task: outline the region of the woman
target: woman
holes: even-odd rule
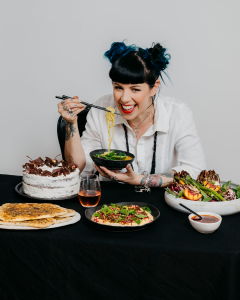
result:
[[[95,105],[106,107],[110,106],[115,108],[122,116],[116,116],[113,139],[111,149],[128,150],[136,156],[132,166],[128,165],[123,172],[111,171],[103,167],[94,166],[89,154],[93,149],[108,149],[108,131],[105,116],[105,112],[97,109],[91,109],[87,117],[86,129],[80,139],[77,123],[77,114],[85,108],[79,101],[78,97],[65,100],[58,104],[59,113],[66,119],[66,126],[65,157],[71,155],[82,171],[87,172],[94,172],[98,170],[102,177],[113,179],[134,185],[149,187],[162,187],[168,185],[173,179],[174,171],[178,172],[185,169],[194,179],[206,167],[203,152],[190,109],[182,102],[173,98],[159,95],[160,79],[169,62],[170,56],[159,43],[150,48],[144,50],[133,45],[127,46],[123,43],[113,43],[105,55],[112,64],[109,74],[113,85],[113,95],[102,96]]]

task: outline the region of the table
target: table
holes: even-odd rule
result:
[[[240,299],[240,214],[224,217],[221,226],[215,233],[207,235],[201,234],[194,230],[189,223],[187,215],[174,210],[164,202],[164,189],[152,189],[151,193],[135,193],[134,188],[128,185],[109,182],[102,182],[102,196],[100,204],[124,201],[144,201],[156,206],[160,211],[160,218],[147,229],[135,232],[114,233],[99,230],[84,217],[85,208],[81,207],[77,198],[55,202],[63,207],[75,209],[82,215],[80,222],[69,226],[53,229],[21,231],[11,230],[0,230],[0,269],[1,275],[0,290],[1,300],[30,300],[42,299],[46,300],[105,299],[156,299],[160,300],[177,299],[228,299]],[[26,198],[18,195],[13,188],[21,181],[21,176],[0,175],[1,196],[0,204],[8,202],[28,202]]]

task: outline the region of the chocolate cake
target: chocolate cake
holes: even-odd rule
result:
[[[38,198],[47,199],[59,199],[69,197],[78,194],[79,190],[80,178],[80,172],[77,165],[73,162],[66,161],[54,159],[48,157],[44,160],[40,157],[34,160],[30,158],[29,162],[23,165],[23,193],[30,196]]]

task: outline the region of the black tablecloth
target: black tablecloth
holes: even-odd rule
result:
[[[144,230],[127,233],[117,233],[102,231],[98,229],[86,219],[84,213],[85,209],[79,204],[78,198],[55,202],[63,207],[75,209],[82,215],[81,220],[75,224],[59,228],[47,230],[0,230],[0,264],[1,280],[0,299],[15,300],[20,300],[85,299],[177,299],[240,299],[240,214],[224,217],[220,228],[214,233],[207,235],[201,234],[194,230],[189,223],[187,215],[173,210],[164,202],[164,189],[153,189],[151,194],[147,193],[135,193],[133,186],[109,182],[102,182],[102,196],[100,204],[125,201],[142,201],[155,205],[160,211],[160,219]],[[28,199],[17,194],[14,189],[15,185],[22,181],[20,176],[0,175],[1,197],[0,204],[8,202],[30,202]]]

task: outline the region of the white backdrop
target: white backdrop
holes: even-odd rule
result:
[[[161,91],[164,95],[173,96],[187,103],[192,110],[205,153],[208,169],[215,169],[223,179],[228,179],[240,183],[240,161],[239,157],[240,143],[239,133],[240,127],[240,92],[239,88],[240,72],[240,40],[239,36],[240,20],[239,15],[240,1],[204,0],[199,1],[185,0],[170,0],[166,1],[156,0],[123,0],[119,1],[107,0],[84,1],[76,0],[43,0],[39,1],[27,0],[2,0],[0,6],[0,21],[1,43],[0,52],[1,112],[1,152],[0,173],[21,175],[21,165],[27,161],[26,154],[33,158],[48,156],[53,157],[60,153],[56,131],[56,126],[59,115],[57,109],[57,101],[54,97],[61,94],[76,95],[86,101],[93,102],[102,95],[111,93],[112,89],[108,74],[110,65],[103,57],[103,53],[108,50],[112,42],[127,40],[128,44],[134,43],[142,47],[150,47],[152,42],[160,42],[167,47],[172,57],[168,72],[173,84],[167,80]]]

